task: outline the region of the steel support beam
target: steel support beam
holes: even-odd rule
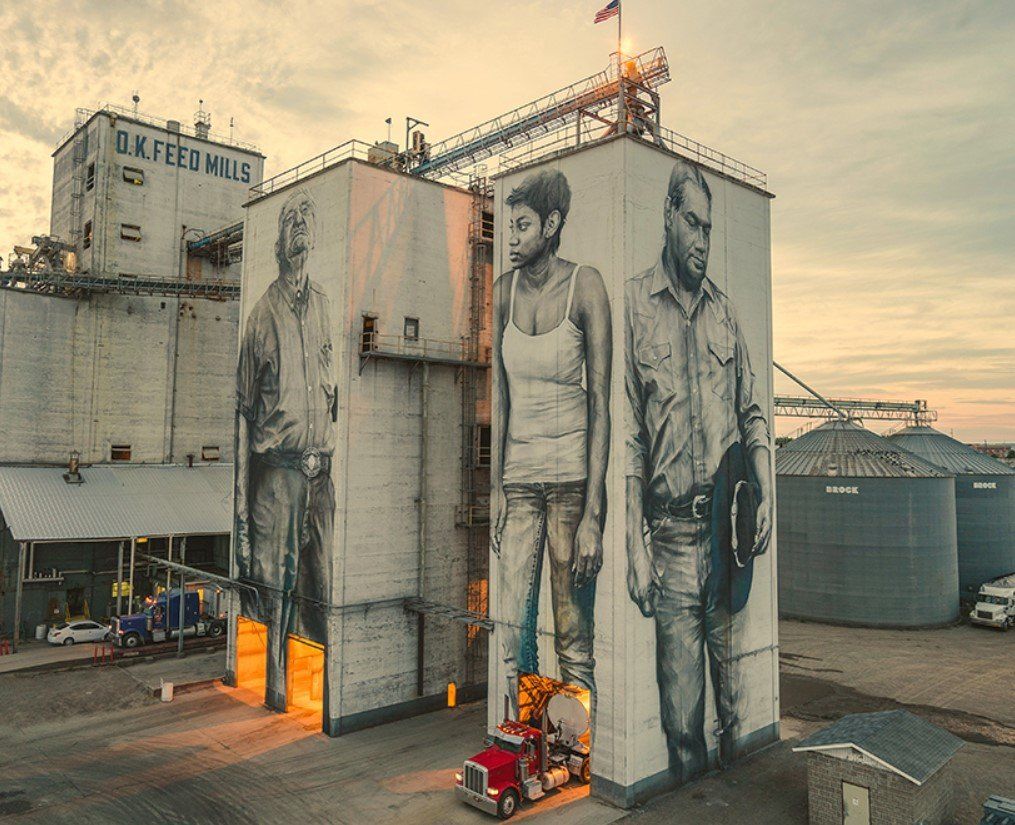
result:
[[[128,595],[128,613],[131,613],[133,609],[134,589],[134,579],[136,556],[136,551],[137,537],[131,537]]]
[[[123,566],[124,554],[124,542],[120,541],[118,545],[117,580],[117,591],[116,610],[117,616],[122,615]]]
[[[14,625],[12,637],[12,652],[17,652],[21,639],[23,589],[26,572],[27,543],[23,541],[18,543],[19,553],[18,573],[16,585]]]
[[[186,601],[185,596],[185,573],[181,569],[179,580],[179,597],[178,626],[177,630],[178,634],[177,654],[177,658],[181,658],[185,655],[183,651],[184,631],[185,605]],[[167,591],[167,621],[169,618],[169,595]]]

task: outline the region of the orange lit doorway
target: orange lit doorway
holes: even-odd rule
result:
[[[268,629],[265,624],[243,617],[237,617],[236,657],[236,688],[249,691],[256,696],[259,703],[264,703],[266,691],[266,674],[268,635]]]
[[[291,634],[288,638],[287,686],[287,712],[298,711],[306,712],[308,720],[314,719],[319,729],[323,726],[324,669],[325,665],[324,646]]]

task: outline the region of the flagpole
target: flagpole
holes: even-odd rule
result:
[[[618,134],[622,134],[626,133],[626,98],[624,86],[623,75],[622,34],[622,18],[623,0],[618,0],[618,29],[617,44],[618,66],[618,126],[617,130]]]

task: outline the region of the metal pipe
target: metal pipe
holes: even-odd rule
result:
[[[424,599],[427,548],[428,496],[427,474],[428,452],[429,364],[425,362],[422,365],[422,376],[420,393],[421,415],[421,432],[419,478],[418,537],[418,574],[417,593],[420,599]],[[418,615],[417,630],[417,696],[424,696],[425,683],[425,620],[422,613]]]
[[[117,577],[117,589],[116,612],[119,617],[122,611],[123,571],[124,542],[121,539],[118,546]]]
[[[177,657],[182,659],[183,655],[184,624],[185,610],[185,574],[181,569],[180,576],[179,611],[178,612],[178,634]],[[169,616],[168,607],[168,592],[167,595],[167,609],[166,613],[168,621]]]
[[[427,542],[427,522],[428,490],[427,485],[428,441],[429,374],[429,364],[424,362],[422,366],[422,378],[420,394],[421,415],[420,446],[418,529],[418,573],[417,594],[420,598],[424,598]]]
[[[22,610],[23,588],[27,551],[27,543],[23,541],[19,543],[19,563],[18,576],[16,585],[14,625],[12,637],[12,651],[16,653],[18,649],[21,639],[21,632]]]
[[[134,594],[134,572],[136,557],[136,537],[131,537],[130,560],[129,578],[128,593],[128,613],[132,610]]]
[[[168,537],[167,556],[167,561],[172,562],[172,554],[173,536],[171,533]],[[169,593],[171,586],[171,570],[167,565],[166,578],[166,592]]]
[[[234,588],[242,588],[253,594],[256,609],[260,613],[260,596],[257,586],[181,564],[177,562],[172,562],[141,552],[141,557],[159,565],[165,565],[170,569],[200,577],[200,579],[221,584],[225,587]],[[329,603],[308,599],[303,600],[329,608],[334,606]],[[404,602],[402,598],[388,599],[384,603],[395,603]],[[283,591],[279,588],[275,588],[265,585],[258,586],[280,593]],[[375,606],[380,603],[366,603],[365,607]]]
[[[773,360],[773,366],[792,380],[834,412],[843,420],[849,420],[849,416],[839,408],[834,405],[815,390]]]

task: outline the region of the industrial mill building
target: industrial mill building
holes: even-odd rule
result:
[[[138,485],[170,491],[169,501],[210,495],[216,507],[227,506],[231,488],[227,466],[186,474],[187,467],[231,462],[239,283],[238,227],[248,189],[262,179],[264,156],[250,145],[210,132],[210,115],[201,108],[192,127],[141,113],[109,104],[94,111],[78,109],[74,126],[53,152],[52,214],[49,231],[34,237],[32,246],[16,246],[0,279],[0,463],[5,464],[0,507],[0,632],[17,640],[41,622],[81,615],[103,618],[127,604],[113,592],[126,548],[144,541],[143,550],[180,560],[182,533],[189,532],[189,564],[226,571],[228,522],[202,520],[198,536],[189,531],[187,512],[165,520],[134,496]],[[132,522],[98,517],[103,504],[153,516]],[[49,500],[52,519],[26,521],[22,504]],[[151,594],[148,566],[138,562],[134,580],[136,598]],[[63,480],[70,461],[79,469],[73,485]],[[80,520],[58,516],[78,512]]]

